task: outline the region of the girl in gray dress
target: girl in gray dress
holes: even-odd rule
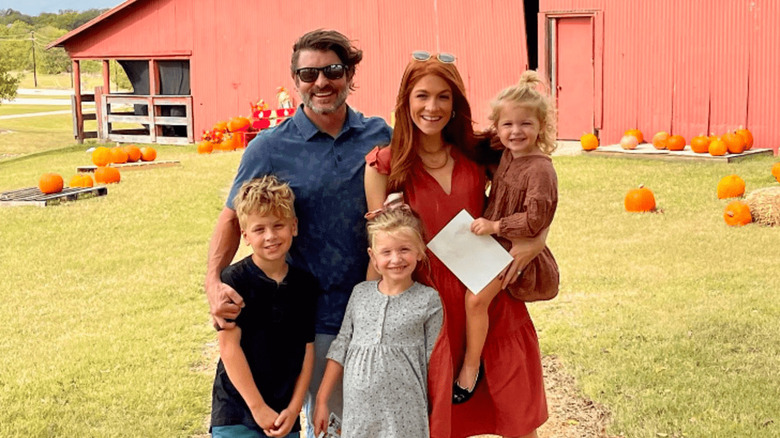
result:
[[[424,260],[425,252],[420,223],[405,204],[397,208],[386,207],[370,220],[368,225],[369,253],[373,267],[381,274],[381,280],[361,282],[353,290],[339,334],[330,346],[325,374],[316,399],[314,422],[316,435],[326,430],[329,417],[328,399],[334,386],[343,375],[344,402],[341,437],[386,437],[429,438],[427,392],[428,362],[443,321],[442,303],[436,290],[416,282],[411,278],[418,263]]]

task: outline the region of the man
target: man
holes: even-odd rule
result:
[[[308,421],[307,436],[313,436],[313,399],[322,379],[328,347],[338,332],[353,286],[364,279],[368,262],[364,215],[366,206],[363,182],[365,156],[374,146],[389,143],[392,131],[381,118],[367,118],[351,109],[345,102],[352,89],[356,67],[362,58],[362,51],[354,47],[344,35],[336,31],[316,30],[303,35],[294,45],[291,63],[291,74],[303,103],[293,117],[275,128],[261,133],[249,145],[245,151],[225,207],[219,216],[210,245],[205,287],[214,321],[219,328],[230,329],[243,304],[242,298],[231,288],[220,281],[220,271],[232,262],[240,241],[240,230],[232,200],[244,181],[270,173],[289,183],[296,196],[295,206],[299,222],[299,234],[290,251],[290,263],[314,274],[324,292],[319,298],[315,326],[315,366],[306,407]],[[332,395],[331,411],[341,416],[341,389]]]

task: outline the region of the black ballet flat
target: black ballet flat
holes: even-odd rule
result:
[[[481,379],[484,373],[482,364],[481,362],[473,385],[470,390],[465,388],[461,387],[457,381],[453,383],[452,404],[461,404],[467,402],[473,395],[475,390]]]

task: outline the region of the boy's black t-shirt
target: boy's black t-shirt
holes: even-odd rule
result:
[[[245,305],[235,322],[242,331],[240,344],[249,364],[255,382],[266,404],[279,413],[287,407],[292,397],[296,381],[302,368],[306,344],[314,341],[315,335],[314,327],[317,296],[320,290],[316,279],[309,273],[291,266],[284,280],[280,284],[269,278],[253,261],[250,256],[224,269],[221,274],[222,281],[235,289],[244,299]],[[242,424],[255,430],[259,430],[246,403],[230,381],[221,359],[218,364],[213,388],[211,426]],[[300,430],[300,423],[296,421],[291,433]]]

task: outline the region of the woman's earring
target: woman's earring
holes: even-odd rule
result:
[[[456,112],[453,110],[451,117],[451,119],[455,118]]]

